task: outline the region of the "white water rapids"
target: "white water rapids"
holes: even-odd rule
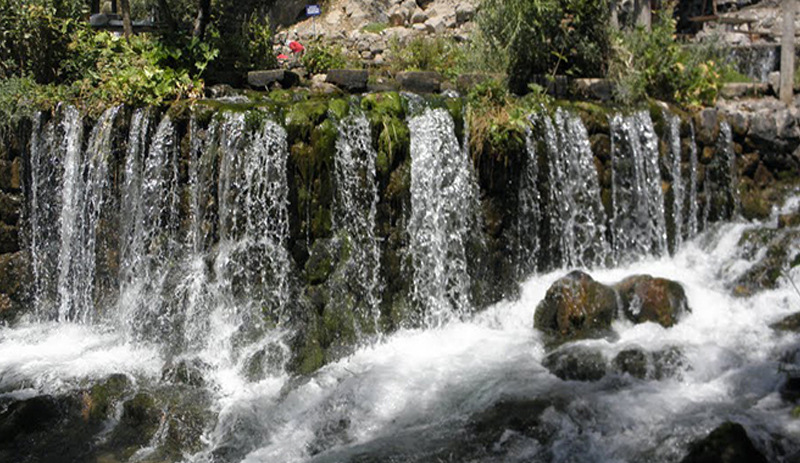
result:
[[[215,450],[235,445],[240,455],[234,459],[248,462],[431,461],[453,457],[468,444],[470,419],[500,401],[544,400],[545,404],[537,422],[547,437],[539,440],[508,430],[472,461],[677,461],[685,454],[687,444],[730,418],[743,424],[757,447],[771,460],[778,458],[768,444],[774,435],[787,436],[781,444],[792,453],[800,448],[800,420],[794,419],[777,391],[783,377],[778,368],[782,354],[797,347],[797,336],[772,330],[769,325],[800,309],[800,297],[784,277],[780,287],[749,298],[732,298],[728,284],[753,264],[737,256],[739,238],[754,224],[734,223],[714,227],[687,243],[674,257],[652,258],[618,268],[591,271],[594,279],[607,284],[641,272],[682,282],[692,311],[670,329],[651,323],[635,325],[620,320],[612,326],[616,339],[580,341],[601,351],[609,362],[620,351],[636,346],[649,353],[676,346],[685,357],[676,374],[663,380],[642,380],[611,372],[598,382],[561,381],[541,365],[546,352],[541,335],[531,327],[534,311],[549,286],[565,273],[564,269],[527,279],[518,300],[500,302],[467,320],[451,322],[433,330],[403,330],[324,368],[304,381],[280,375],[249,384],[236,369],[220,367],[211,371],[206,379],[214,399],[218,422],[206,432],[207,450],[186,457],[186,461],[214,461]],[[47,323],[0,328],[0,392],[20,396],[57,392],[112,373],[126,373],[142,384],[156,380],[165,361],[151,345],[123,342],[124,336],[107,327]],[[788,275],[800,282],[798,268]]]

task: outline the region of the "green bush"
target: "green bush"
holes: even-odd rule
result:
[[[29,76],[41,83],[58,81],[61,62],[69,56],[68,48],[73,33],[80,26],[81,2],[67,1],[33,0],[0,0],[0,77],[15,77]]]
[[[273,52],[272,35],[268,16],[261,17],[257,15],[252,15],[245,27],[245,34],[248,39],[249,47],[249,67],[252,69],[269,69],[276,68],[278,64],[277,59]]]
[[[688,106],[709,105],[715,103],[724,75],[732,75],[732,71],[713,47],[685,47],[675,40],[675,23],[670,10],[663,10],[654,21],[650,31],[641,28],[615,33],[613,39],[613,52],[609,68],[609,77],[615,82],[615,99],[624,104],[634,104],[643,100],[648,96]]]
[[[487,52],[501,60],[507,59],[507,71],[510,89],[517,93],[525,93],[536,75],[564,74],[579,77],[604,77],[610,49],[609,33],[607,25],[610,12],[608,0],[485,0],[478,15],[477,22],[489,48]]]
[[[333,45],[326,45],[319,41],[316,41],[309,44],[306,48],[305,52],[300,61],[310,74],[321,74],[326,73],[331,69],[336,69],[348,67],[348,59],[340,47]]]
[[[450,39],[439,37],[431,38],[418,36],[403,44],[396,40],[390,41],[391,58],[391,72],[412,71],[435,71],[440,73],[446,78],[451,79],[457,76],[461,68],[463,52],[460,46]]]

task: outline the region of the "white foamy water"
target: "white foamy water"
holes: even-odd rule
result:
[[[53,394],[73,389],[90,380],[102,379],[112,374],[120,373],[142,378],[153,378],[160,374],[163,361],[156,346],[128,344],[120,334],[100,326],[91,326],[69,323],[52,323],[21,324],[13,328],[0,327],[0,393],[21,392],[33,394]]]
[[[253,447],[243,459],[247,462],[347,461],[366,454],[383,461],[426,461],[463,439],[465,427],[475,415],[501,400],[544,400],[551,403],[539,419],[541,428],[549,430],[546,443],[507,432],[496,444],[496,460],[489,453],[479,461],[529,461],[533,458],[560,461],[678,461],[685,453],[687,444],[729,418],[745,425],[759,448],[773,435],[800,436],[800,423],[789,416],[790,407],[781,401],[776,391],[783,377],[778,368],[781,353],[796,345],[796,337],[772,331],[769,325],[800,308],[800,296],[786,285],[751,298],[733,298],[726,283],[750,265],[735,257],[739,238],[751,225],[729,223],[687,244],[675,257],[648,260],[618,268],[591,272],[596,280],[611,284],[631,275],[645,273],[682,282],[692,310],[670,329],[653,323],[636,325],[623,321],[614,322],[612,339],[588,340],[579,343],[600,350],[609,363],[621,350],[636,348],[651,353],[677,347],[683,358],[675,375],[661,380],[641,380],[613,372],[594,384],[560,380],[541,366],[546,353],[542,338],[532,327],[533,312],[551,284],[565,273],[564,269],[525,281],[519,300],[501,302],[466,322],[454,322],[437,329],[400,331],[381,344],[362,349],[347,359],[327,366],[303,384],[286,385],[273,378],[221,399],[220,426],[211,434],[221,446]],[[795,451],[799,440],[783,443]]]

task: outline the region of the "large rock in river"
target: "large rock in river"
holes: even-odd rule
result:
[[[615,286],[620,295],[626,317],[635,323],[652,322],[658,323],[665,327],[669,327],[675,324],[680,316],[685,312],[689,311],[687,298],[683,288],[680,284],[674,281],[662,278],[655,278],[649,275],[637,275],[626,278]]]
[[[703,439],[695,442],[690,446],[689,453],[681,462],[682,463],[759,463],[766,463],[767,459],[754,447],[746,431],[739,423],[725,422]]]
[[[534,317],[534,327],[550,335],[558,337],[559,341],[564,341],[602,336],[610,327],[617,311],[617,299],[614,289],[593,280],[591,276],[581,271],[573,271],[555,282],[548,290],[544,298],[537,306]]]

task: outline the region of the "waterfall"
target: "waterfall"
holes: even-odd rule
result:
[[[558,109],[552,120],[547,115],[541,115],[538,130],[543,131],[543,140],[546,147],[548,196],[545,208],[547,219],[550,223],[549,250],[548,257],[553,267],[592,267],[604,263],[609,254],[605,236],[605,225],[606,219],[602,204],[598,177],[586,129],[578,116]]]
[[[667,129],[666,137],[668,145],[668,156],[666,161],[668,166],[672,182],[671,189],[672,200],[670,204],[664,204],[669,210],[671,218],[669,226],[672,226],[672,240],[669,244],[669,248],[674,252],[679,249],[683,242],[684,204],[685,190],[682,177],[681,158],[680,118],[666,110],[662,113],[667,124]]]
[[[36,318],[40,320],[50,319],[54,315],[51,310],[57,305],[57,272],[60,234],[59,219],[61,210],[60,203],[61,161],[58,150],[61,145],[57,129],[64,126],[52,120],[43,125],[44,114],[38,114],[34,120],[30,148],[30,202],[37,206],[29,208],[28,218],[30,226],[29,245],[34,280],[33,299]],[[80,143],[78,130],[73,130],[71,135],[79,139],[68,144]],[[77,114],[70,111],[69,116]]]
[[[79,139],[80,129],[74,126],[82,123],[77,111],[70,109],[65,122],[71,126],[65,128],[66,134],[65,164],[61,220],[61,247],[59,255],[59,271],[58,290],[61,297],[58,313],[59,321],[76,321],[87,323],[93,319],[96,275],[96,249],[99,221],[110,195],[109,160],[111,153],[112,131],[114,120],[120,108],[114,107],[104,112],[93,129],[85,154],[81,152],[80,145],[73,142]]]
[[[238,322],[261,330],[265,317],[274,322],[283,322],[289,297],[290,258],[287,251],[288,231],[288,185],[286,169],[288,153],[285,129],[265,118],[252,134],[245,133],[245,120],[243,114],[227,115],[220,134],[219,218],[220,242],[215,265],[216,276],[227,296],[237,303]]]
[[[638,256],[651,255],[663,255],[667,249],[667,237],[664,210],[664,201],[658,164],[658,142],[649,113],[642,111],[630,116],[615,115],[610,119],[612,148],[612,190],[613,206],[612,231],[611,235],[615,258],[619,262],[628,261]]]
[[[129,195],[130,202],[123,205],[131,220],[122,222],[128,227],[121,231],[125,244],[121,266],[122,273],[120,282],[119,317],[122,324],[128,327],[134,336],[147,339],[172,340],[176,334],[173,329],[173,313],[168,309],[171,293],[167,287],[167,278],[179,251],[177,232],[179,221],[179,193],[177,163],[178,149],[174,124],[169,116],[165,116],[158,125],[146,154],[139,140],[147,140],[149,123],[145,114],[134,114],[126,157],[123,196]]]
[[[470,161],[458,142],[452,117],[445,110],[427,108],[420,115],[410,118],[409,125],[411,136],[411,215],[408,227],[410,241],[409,252],[413,265],[413,278],[412,299],[425,312],[420,321],[425,326],[438,326],[451,319],[467,313],[470,307],[470,295],[471,279],[468,271],[467,254],[471,231],[475,223],[474,215],[477,208],[477,185],[471,171]]]
[[[689,161],[689,185],[685,209],[687,212],[685,219],[686,220],[684,237],[687,239],[694,237],[698,232],[698,200],[697,196],[698,188],[698,152],[695,137],[695,130],[693,122],[690,126]]]
[[[533,130],[529,127],[526,138],[526,156],[517,194],[518,210],[516,221],[517,246],[515,259],[517,277],[522,278],[538,269],[540,247],[539,234],[539,225],[541,218],[541,211],[540,207],[541,199],[538,187],[537,140]]]
[[[717,221],[730,219],[736,216],[740,209],[738,191],[738,183],[735,165],[735,154],[733,148],[732,130],[729,122],[723,121],[720,125],[720,133],[716,145],[715,156],[706,168],[706,207],[704,213],[708,220]]]
[[[369,123],[363,114],[350,116],[339,122],[336,146],[335,168],[336,190],[333,219],[334,230],[345,232],[351,250],[348,261],[345,265],[347,274],[345,277],[352,287],[352,293],[358,298],[364,298],[363,318],[372,321],[376,328],[379,314],[380,292],[380,249],[375,234],[378,193],[375,175],[375,163],[377,154],[373,147]]]

